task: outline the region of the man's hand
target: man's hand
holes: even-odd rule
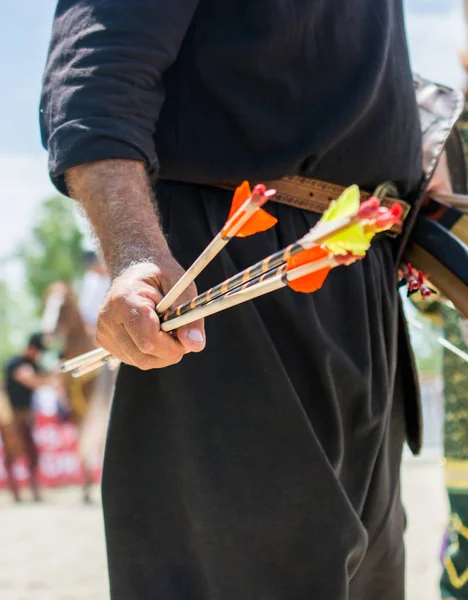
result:
[[[77,166],[66,173],[66,180],[71,196],[79,201],[85,209],[100,243],[108,269],[113,281],[102,307],[98,323],[97,342],[123,362],[145,369],[160,368],[179,362],[185,353],[202,351],[206,342],[202,320],[179,329],[173,335],[161,331],[158,317],[155,311],[156,305],[183,273],[183,269],[173,258],[160,227],[144,165],[140,162],[132,160],[106,160]],[[196,296],[196,287],[192,284],[176,302],[181,303]]]
[[[165,367],[180,361],[185,353],[202,351],[205,344],[203,321],[197,321],[175,331],[176,336],[161,331],[158,317],[154,309],[158,303],[183,273],[182,268],[171,258],[171,264],[162,268],[150,263],[142,263],[130,267],[115,279],[101,309],[98,325],[97,342],[103,347],[125,363],[134,365],[144,370]],[[176,302],[181,303],[192,298],[198,293],[193,283]]]

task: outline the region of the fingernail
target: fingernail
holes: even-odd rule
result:
[[[201,331],[196,329],[191,329],[193,330],[189,330],[187,334],[187,338],[192,342],[201,344],[204,343],[204,337]]]

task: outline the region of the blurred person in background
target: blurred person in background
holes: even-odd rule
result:
[[[79,309],[90,334],[95,337],[97,321],[101,304],[110,285],[110,279],[107,273],[105,266],[96,253],[92,251],[87,251],[84,255],[85,263],[87,267],[82,279],[79,297]]]
[[[43,353],[46,349],[41,333],[35,333],[30,336],[26,347],[21,354],[13,357],[7,362],[5,370],[5,381],[6,391],[11,407],[13,415],[13,425],[22,449],[28,462],[30,477],[30,484],[35,502],[41,500],[38,478],[38,466],[39,452],[33,436],[34,419],[33,404],[33,391],[42,386],[53,384],[55,380],[55,376],[41,372],[39,362]],[[16,502],[21,500],[18,486],[13,469],[14,456],[9,452],[8,443],[5,447],[5,465],[10,489]]]

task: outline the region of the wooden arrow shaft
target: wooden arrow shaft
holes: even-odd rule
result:
[[[309,263],[288,271],[285,264],[269,271],[246,283],[242,286],[214,300],[183,315],[171,319],[161,324],[161,330],[168,332],[190,323],[194,321],[219,312],[266,294],[281,288],[287,286],[288,282],[300,278],[327,267],[334,267],[338,265],[332,256],[331,256]]]

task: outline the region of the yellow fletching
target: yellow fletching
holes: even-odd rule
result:
[[[344,192],[337,199],[332,201],[328,209],[324,213],[320,221],[323,222],[331,221],[353,215],[358,211],[360,204],[360,193],[358,185],[353,185],[344,190]]]
[[[367,251],[370,245],[370,240],[368,234],[365,233],[362,225],[357,224],[344,231],[326,240],[323,244],[332,254],[343,255],[350,252],[354,255],[362,255]]]
[[[323,243],[323,247],[326,247],[332,254],[343,255],[350,253],[354,255],[364,255],[369,248],[373,235],[365,231],[363,225],[358,223],[350,227],[344,231],[331,237]],[[338,199],[332,201],[329,207],[320,220],[322,222],[329,222],[357,214],[360,204],[360,193],[358,185],[352,185],[343,192]]]

